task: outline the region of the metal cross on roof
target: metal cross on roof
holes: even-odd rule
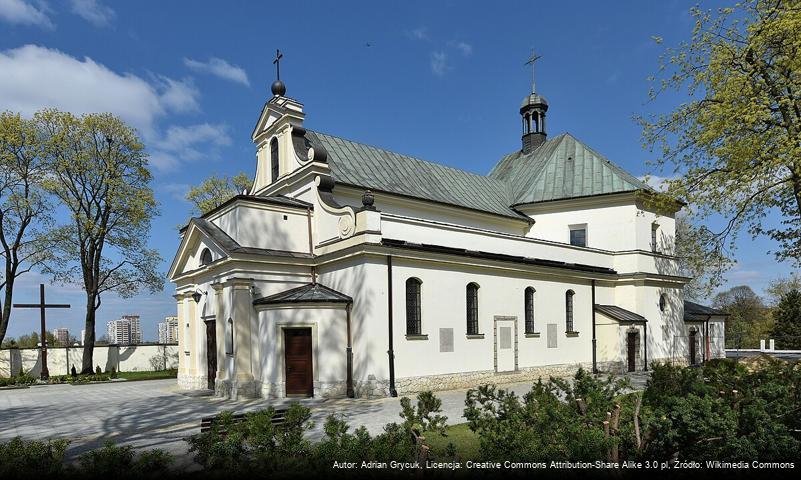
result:
[[[280,61],[284,55],[279,52],[281,51],[277,49],[276,52],[276,56],[272,63],[276,65],[276,70],[277,80],[280,80]]]
[[[531,65],[532,73],[532,93],[535,93],[535,62],[542,57],[535,54],[534,50],[532,49],[530,58],[526,61],[524,65]]]
[[[45,380],[50,377],[47,364],[46,309],[51,308],[70,308],[70,304],[47,304],[45,301],[45,291],[44,284],[40,284],[40,303],[36,304],[14,304],[14,308],[35,308],[40,310],[41,342],[41,355],[42,359],[41,374],[41,378]]]

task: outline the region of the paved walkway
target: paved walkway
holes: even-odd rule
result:
[[[236,401],[184,392],[178,389],[173,379],[162,380],[81,385],[53,385],[0,391],[0,442],[18,436],[30,439],[47,439],[66,438],[72,441],[67,456],[73,457],[85,451],[99,447],[107,440],[140,448],[162,448],[188,463],[186,437],[198,433],[200,418],[229,410],[243,412],[284,405],[289,402],[261,399]],[[400,404],[398,398],[383,398],[374,400],[352,399],[310,399],[301,401],[312,408],[312,419],[316,425],[309,435],[314,439],[321,438],[323,421],[331,413],[339,414],[353,426],[365,426],[373,434],[380,433],[386,423],[399,421]],[[442,403],[442,409],[451,424],[463,422],[463,411],[466,390],[436,392]],[[530,389],[531,383],[503,385],[521,396]],[[642,388],[647,378],[644,374],[637,374],[631,378],[635,388]]]

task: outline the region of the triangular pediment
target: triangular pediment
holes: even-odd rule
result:
[[[209,249],[212,256],[212,261],[216,261],[222,258],[226,258],[230,255],[225,245],[220,242],[198,225],[197,219],[192,219],[187,227],[174,259],[168,272],[168,277],[172,282],[176,278],[188,272],[198,270],[203,267],[200,263],[201,255],[204,249]]]
[[[274,126],[281,120],[285,120],[290,123],[298,125],[302,125],[304,117],[302,104],[290,98],[276,96],[269,100],[264,106],[252,134],[252,140],[257,143],[259,138],[266,134],[273,134]]]

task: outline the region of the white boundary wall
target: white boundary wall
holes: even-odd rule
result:
[[[178,344],[152,344],[151,345],[109,346],[95,346],[93,354],[94,369],[98,366],[105,372],[110,371],[113,366],[118,371],[151,371],[164,369],[165,364],[168,369],[178,368]],[[12,367],[15,374],[19,372],[21,366],[24,373],[34,376],[39,376],[41,372],[41,357],[39,348],[25,348],[15,349],[0,349],[0,377],[10,377]],[[65,375],[69,374],[73,365],[80,372],[82,361],[83,347],[49,347],[47,357],[50,376]]]

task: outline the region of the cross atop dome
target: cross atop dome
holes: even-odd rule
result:
[[[283,57],[283,54],[277,48],[275,58],[272,63],[276,66],[276,79],[271,86],[271,90],[274,96],[284,96],[286,92],[286,87],[284,83],[280,80],[280,61]]]

